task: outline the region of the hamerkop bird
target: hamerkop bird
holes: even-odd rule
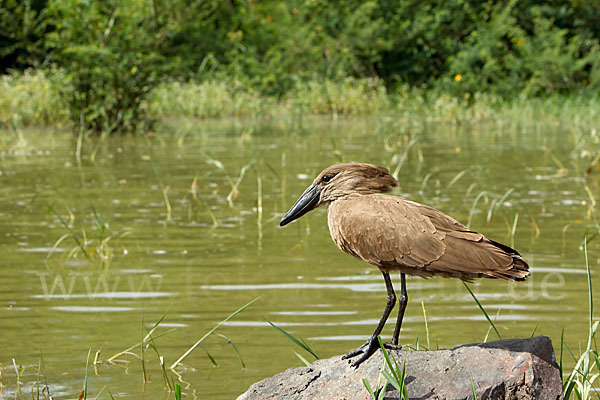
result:
[[[475,278],[497,278],[509,281],[522,281],[529,275],[528,266],[517,251],[473,231],[449,216],[433,208],[395,196],[383,194],[399,184],[386,168],[366,163],[348,163],[333,165],[323,170],[280,221],[281,227],[324,204],[328,204],[328,222],[331,238],[341,250],[378,267],[383,275],[387,291],[387,302],[382,316],[374,332],[365,344],[343,356],[344,360],[361,354],[351,365],[357,367],[374,353],[379,346],[377,340],[397,299],[388,273],[398,270],[401,274],[401,293],[398,316],[391,344],[386,344],[386,348],[399,349],[398,338],[408,298],[406,290],[406,274],[427,278],[432,276],[455,277],[465,281],[470,281]]]

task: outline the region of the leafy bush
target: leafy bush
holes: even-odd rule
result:
[[[57,83],[67,104],[72,121],[85,130],[95,132],[112,132],[134,130],[145,120],[142,105],[149,93],[164,77],[167,66],[160,52],[161,38],[165,33],[164,22],[157,16],[158,10],[152,8],[148,1],[129,1],[87,2],[75,0],[61,0],[52,3],[51,13],[56,19],[55,29],[49,36],[50,44],[56,48],[53,59],[56,64],[65,71],[64,80]]]
[[[0,71],[48,66],[64,72],[64,78],[57,82],[73,121],[87,130],[113,132],[137,129],[148,121],[147,100],[150,92],[168,77],[171,82],[190,82],[190,87],[215,88],[218,82],[226,82],[219,104],[203,104],[198,111],[187,103],[185,114],[222,115],[225,109],[256,112],[255,99],[267,96],[275,101],[311,97],[321,102],[318,110],[342,108],[356,110],[347,99],[327,99],[337,88],[358,85],[357,96],[380,96],[365,87],[385,85],[386,93],[402,93],[407,86],[417,90],[424,89],[472,101],[479,92],[507,98],[571,93],[586,89],[600,90],[600,8],[595,0],[508,1],[444,0],[229,0],[118,0],[99,1],[77,0],[0,0]],[[235,108],[224,106],[223,101],[234,101]]]
[[[43,71],[36,72],[29,70],[24,73],[13,74],[0,76],[0,126],[14,126],[38,124],[58,124],[66,122],[68,118],[65,107],[57,88]]]
[[[478,22],[464,41],[455,55],[449,58],[449,75],[445,82],[451,81],[451,90],[455,92],[481,93],[482,88],[505,95],[512,95],[523,92],[527,95],[545,93],[550,94],[555,91],[571,90],[589,84],[590,72],[594,63],[600,56],[599,48],[597,39],[576,34],[572,31],[559,28],[557,21],[546,13],[542,7],[533,6],[521,11],[514,0],[507,4],[496,4],[489,6],[486,13],[489,17]],[[525,12],[529,17],[526,25],[519,21],[518,16]]]
[[[22,70],[32,67],[40,67],[49,55],[45,43],[45,37],[49,30],[50,21],[48,17],[47,0],[0,0],[0,72],[6,73],[10,69],[18,69]]]

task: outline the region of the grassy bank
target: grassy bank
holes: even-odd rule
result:
[[[493,123],[531,125],[539,122],[591,127],[600,125],[600,95],[583,92],[541,98],[537,97],[516,96],[511,99],[504,99],[497,96],[482,94],[473,96],[455,97],[441,92],[420,90],[405,87],[389,93],[381,81],[370,79],[347,79],[340,81],[331,80],[299,82],[283,96],[266,96],[236,80],[205,81],[200,83],[174,81],[163,83],[154,89],[143,106],[150,116],[158,121],[176,118],[206,119],[211,118],[265,118],[306,115],[355,116],[381,114],[393,117],[445,123]],[[70,125],[67,107],[60,94],[61,74],[48,75],[39,71],[0,76],[0,127],[11,127],[62,125]]]

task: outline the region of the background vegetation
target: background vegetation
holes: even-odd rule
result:
[[[95,132],[133,130],[146,125],[149,99],[170,90],[181,90],[181,97],[219,86],[238,106],[249,98],[267,99],[266,104],[299,105],[311,110],[330,112],[330,107],[323,108],[323,94],[329,90],[356,91],[356,87],[367,88],[367,100],[373,96],[405,94],[414,90],[451,96],[468,105],[482,92],[506,100],[578,93],[596,96],[600,81],[600,4],[594,0],[502,1],[340,0],[336,1],[314,0],[263,1],[239,0],[133,0],[115,1],[49,0],[0,0],[0,73],[20,75],[29,69],[42,70],[48,82],[39,86],[52,102],[55,93],[73,123]],[[13,118],[0,103],[3,123]],[[205,116],[220,115],[214,111],[199,114]],[[31,122],[47,123],[47,116]],[[52,85],[53,94],[44,88]]]

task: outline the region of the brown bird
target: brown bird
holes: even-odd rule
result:
[[[476,278],[497,278],[509,281],[523,281],[529,274],[528,265],[516,250],[487,238],[482,234],[472,231],[451,217],[433,208],[400,197],[384,194],[399,184],[386,168],[366,163],[334,164],[322,171],[280,221],[281,227],[324,204],[328,204],[328,224],[332,239],[341,250],[378,267],[383,275],[387,292],[387,302],[382,316],[374,332],[364,345],[341,357],[347,359],[361,354],[351,365],[357,367],[374,353],[379,346],[377,340],[396,302],[396,298],[389,273],[398,270],[401,274],[401,292],[398,317],[391,343],[386,348],[399,349],[398,338],[408,299],[406,289],[406,274],[427,278],[432,276],[455,277],[468,282]]]

